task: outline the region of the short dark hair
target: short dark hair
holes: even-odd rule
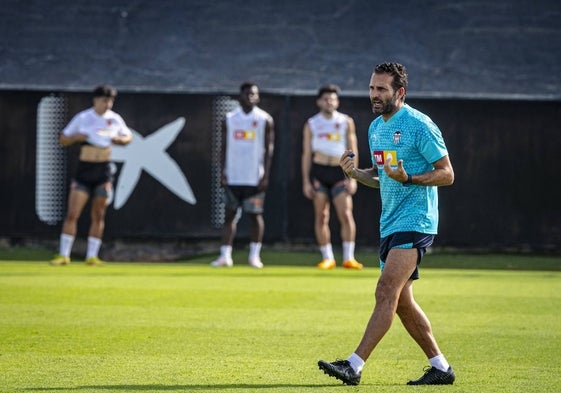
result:
[[[340,87],[334,84],[328,84],[323,86],[318,90],[317,97],[318,98],[320,98],[323,94],[328,93],[334,93],[338,95],[339,97],[340,93]]]
[[[101,85],[96,87],[93,91],[93,96],[96,97],[111,97],[115,98],[117,95],[117,90],[113,87],[109,85]]]
[[[376,65],[374,69],[374,73],[385,73],[389,74],[393,77],[392,86],[395,91],[402,87],[406,90],[407,88],[408,78],[406,68],[402,65],[398,63],[392,62],[387,62]]]
[[[254,86],[258,88],[258,86],[255,82],[249,81],[245,81],[247,82],[243,82],[240,86],[240,93],[241,93],[245,90],[254,87]]]

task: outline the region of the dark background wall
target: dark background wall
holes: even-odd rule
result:
[[[313,242],[312,212],[300,189],[301,128],[305,120],[316,112],[314,95],[320,84],[339,83],[343,91],[341,110],[356,118],[362,165],[369,165],[365,134],[372,117],[368,103],[368,82],[373,65],[386,60],[403,62],[409,71],[408,103],[429,114],[443,130],[456,172],[456,184],[440,190],[441,220],[438,246],[476,249],[561,251],[561,193],[555,183],[561,171],[559,127],[561,123],[561,2],[551,0],[447,1],[405,1],[384,5],[366,0],[304,2],[300,1],[112,0],[89,2],[82,0],[24,1],[4,0],[0,9],[0,142],[0,238],[57,238],[61,223],[47,224],[38,218],[35,208],[37,169],[37,107],[42,98],[53,94],[67,99],[66,118],[90,105],[89,91],[100,82],[114,84],[120,92],[115,108],[144,137],[181,116],[187,120],[183,129],[167,151],[187,178],[198,200],[195,205],[184,202],[144,171],[127,203],[120,209],[109,208],[107,238],[157,238],[218,239],[219,233],[212,216],[215,195],[212,168],[214,113],[212,108],[216,98],[235,94],[242,80],[256,80],[262,91],[262,106],[274,116],[277,126],[277,144],[272,182],[267,201],[267,241]],[[359,243],[377,245],[379,196],[375,190],[360,188],[355,198]],[[71,148],[66,152],[70,178],[78,150]],[[243,220],[239,236],[246,234]],[[87,215],[81,226],[81,232],[87,226]],[[335,242],[339,227],[334,223]]]
[[[429,114],[444,133],[456,173],[454,186],[440,189],[441,221],[438,247],[505,250],[559,251],[561,240],[561,211],[558,207],[561,193],[555,183],[561,168],[558,152],[561,140],[558,127],[561,122],[561,102],[450,99],[409,99],[409,104]],[[114,109],[124,116],[130,126],[145,137],[178,117],[187,118],[184,128],[166,152],[177,162],[190,184],[198,202],[194,205],[184,202],[152,177],[144,171],[128,202],[120,209],[109,208],[106,234],[108,238],[212,239],[219,237],[219,230],[212,220],[213,180],[211,170],[213,163],[213,95],[123,93],[118,98]],[[36,139],[37,105],[44,93],[5,91],[0,94],[0,138],[3,142],[0,152],[0,183],[5,191],[0,194],[0,237],[22,237],[56,238],[61,225],[42,222],[36,213]],[[314,242],[311,202],[302,196],[300,166],[302,127],[306,119],[316,112],[315,96],[294,96],[263,94],[261,106],[272,114],[276,123],[276,145],[271,184],[267,197],[266,242]],[[355,207],[359,244],[376,245],[378,237],[379,195],[377,190],[360,187],[355,199]],[[370,165],[366,134],[372,115],[366,97],[344,97],[340,110],[354,116],[357,126],[361,167]],[[68,117],[90,103],[90,93],[63,93],[68,102]],[[76,162],[77,150],[71,147],[67,151],[70,179]],[[81,231],[85,234],[89,220],[86,213],[81,222]],[[334,241],[338,241],[338,225],[333,223]],[[240,237],[247,235],[242,219]]]

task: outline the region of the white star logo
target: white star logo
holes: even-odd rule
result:
[[[196,204],[196,199],[190,186],[179,166],[165,151],[175,139],[185,124],[185,118],[181,117],[176,120],[165,125],[148,136],[144,137],[131,128],[133,138],[130,144],[122,146],[118,145],[112,145],[112,160],[123,163],[115,189],[114,209],[119,209],[124,205],[132,193],[138,181],[143,169],[181,199],[191,204]]]

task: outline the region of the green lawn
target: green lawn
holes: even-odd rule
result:
[[[359,255],[369,268],[362,271],[335,270],[326,272],[315,269],[316,253],[264,252],[265,270],[254,270],[241,263],[230,269],[214,269],[207,266],[212,257],[163,264],[111,263],[103,267],[87,267],[79,262],[56,268],[37,260],[0,261],[0,392],[296,392],[493,392],[561,392],[561,274],[558,257],[429,255],[425,258],[420,280],[415,284],[416,296],[430,318],[441,347],[457,373],[456,385],[443,387],[405,387],[406,380],[419,377],[427,361],[397,320],[365,367],[359,387],[343,386],[317,369],[317,359],[346,358],[356,347],[373,306],[373,291],[379,272],[375,266],[376,255]],[[234,254],[242,262],[247,252]]]

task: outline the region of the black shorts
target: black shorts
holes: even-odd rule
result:
[[[239,207],[244,212],[252,214],[263,214],[263,209],[265,196],[265,192],[259,192],[257,187],[253,186],[229,186],[224,189],[224,199],[225,207],[229,210],[237,210]]]
[[[382,272],[389,252],[392,248],[411,249],[416,248],[418,251],[417,265],[419,265],[423,256],[426,252],[426,248],[430,246],[433,242],[435,237],[434,235],[415,232],[397,232],[381,239],[380,246],[380,267]],[[411,280],[415,280],[419,279],[419,272],[417,266],[410,278]]]
[[[342,192],[346,191],[345,181],[346,179],[345,174],[339,166],[331,166],[316,164],[313,162],[310,175],[312,185],[315,191],[323,193],[329,196],[333,199]]]
[[[103,162],[99,163],[95,162],[89,162],[79,161],[76,174],[73,180],[76,184],[77,188],[92,194],[97,194],[97,190],[101,188],[105,189],[107,183],[112,183],[113,179],[110,164],[110,162]]]

